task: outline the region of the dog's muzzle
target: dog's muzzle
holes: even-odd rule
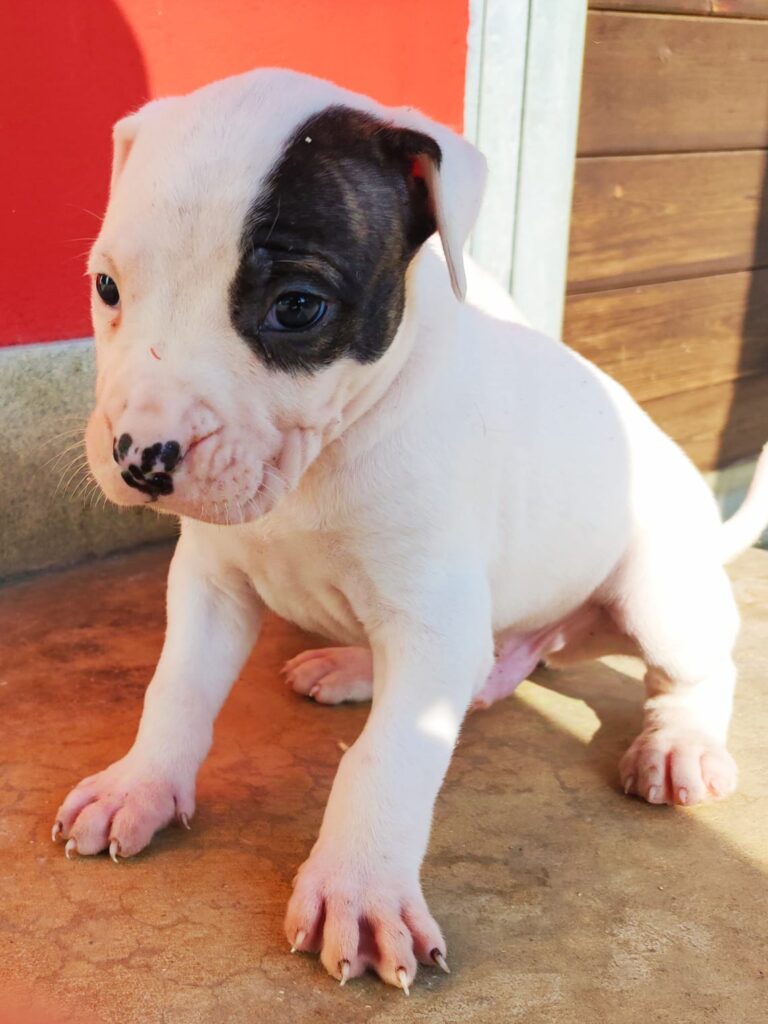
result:
[[[153,500],[173,493],[174,485],[172,474],[182,460],[181,446],[178,441],[172,440],[160,442],[141,448],[135,445],[132,436],[124,432],[119,439],[113,439],[113,459],[122,468],[121,477],[128,486],[148,495]]]

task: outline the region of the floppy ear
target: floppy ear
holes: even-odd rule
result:
[[[485,157],[475,147],[449,128],[430,119],[413,108],[403,107],[389,112],[395,126],[404,129],[409,154],[415,161],[413,173],[424,182],[428,195],[428,202],[441,242],[453,289],[457,297],[463,301],[466,291],[466,279],[463,262],[463,248],[478,215],[484,191],[487,170]]]
[[[113,144],[113,150],[110,186],[110,195],[112,194],[116,183],[128,158],[137,133],[140,119],[140,112],[122,118],[114,125],[112,134]]]
[[[116,122],[112,130],[113,152],[110,188],[111,195],[127,161],[136,138],[141,124],[151,117],[157,109],[164,107],[173,101],[173,97],[165,97],[148,101],[137,111],[124,117]]]

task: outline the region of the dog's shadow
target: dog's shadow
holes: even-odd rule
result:
[[[620,792],[618,763],[623,753],[641,729],[644,693],[642,664],[637,658],[618,657],[555,668],[540,665],[514,694],[486,708],[468,714],[450,778],[462,775],[461,764],[463,756],[491,770],[491,758],[483,754],[483,747],[491,749],[496,773],[516,775],[523,760],[527,770],[535,770],[534,764],[545,763],[559,780],[575,771],[596,776],[601,785]]]
[[[610,662],[596,661],[560,668],[539,667],[531,676],[532,683],[562,697],[581,702],[593,712],[598,724],[588,743],[593,753],[592,763],[600,777],[613,786],[618,785],[617,758],[642,728],[642,705],[646,691],[642,682],[642,666],[638,659],[616,658]],[[624,665],[635,664],[638,668],[639,679],[623,671],[612,662]]]

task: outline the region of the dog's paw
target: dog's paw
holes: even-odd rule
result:
[[[149,844],[155,833],[175,820],[189,828],[189,821],[194,812],[194,780],[186,784],[177,784],[153,769],[134,760],[128,755],[105,770],[82,781],[71,791],[59,809],[52,831],[52,838],[66,840],[65,852],[69,858],[72,854],[89,855],[108,849],[113,860],[133,856]]]
[[[346,701],[366,701],[371,699],[373,688],[373,671],[371,650],[361,647],[339,647],[305,651],[287,662],[283,668],[287,681],[297,693],[311,697],[318,703],[336,704]]]
[[[386,982],[408,993],[420,963],[448,970],[445,943],[439,928],[429,912],[417,879],[407,883],[394,881],[383,874],[355,871],[315,851],[299,870],[285,920],[285,931],[292,951],[317,953],[329,974],[341,983],[372,969]]]
[[[689,805],[701,802],[709,796],[719,799],[730,795],[737,786],[737,767],[724,745],[702,733],[673,731],[662,728],[645,729],[634,741],[621,760],[619,767],[622,785],[626,794],[635,794],[654,804],[668,804]]]

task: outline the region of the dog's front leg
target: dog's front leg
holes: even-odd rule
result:
[[[407,989],[416,974],[417,962],[443,965],[446,945],[422,895],[419,875],[429,836],[433,805],[448,766],[466,708],[480,680],[486,676],[493,659],[490,606],[486,581],[469,573],[426,570],[434,582],[400,611],[387,610],[387,619],[370,632],[374,661],[374,694],[372,712],[360,737],[343,757],[330,796],[318,840],[298,874],[284,926],[292,948],[319,952],[326,970],[342,982],[372,967],[386,982]]]
[[[195,782],[198,769],[210,747],[214,720],[256,639],[261,619],[261,604],[243,577],[223,571],[182,536],[170,567],[167,598],[168,622],[162,654],[147,692],[138,733],[130,751],[107,769],[82,781],[68,796],[58,811],[52,837],[67,838],[67,853],[94,854],[109,847],[112,857],[134,855],[149,843],[154,833],[175,818],[187,825],[195,807]]]

